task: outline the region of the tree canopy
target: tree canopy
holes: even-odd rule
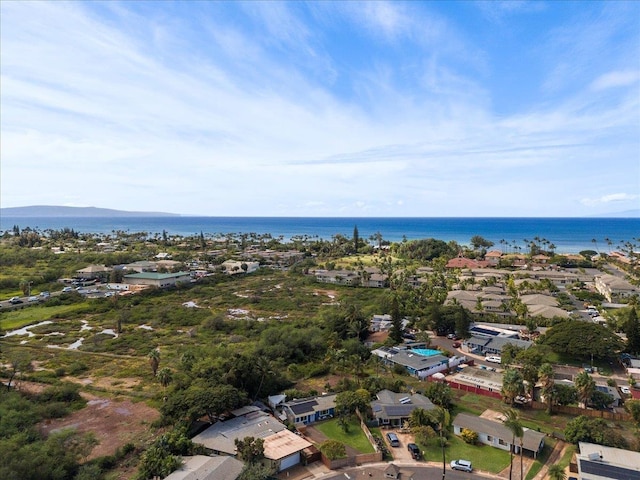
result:
[[[597,358],[605,358],[610,357],[621,351],[624,345],[620,337],[608,328],[603,325],[576,320],[565,320],[553,326],[541,337],[540,342],[550,347],[553,351],[574,356],[585,357],[592,355]]]

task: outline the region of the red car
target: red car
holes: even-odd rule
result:
[[[460,348],[461,346],[461,342],[457,341],[455,341],[455,343],[454,341],[452,345],[453,347],[454,348]]]

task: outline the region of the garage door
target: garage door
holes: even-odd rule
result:
[[[296,452],[298,453],[293,454],[282,459],[280,463],[280,468],[279,470],[281,471],[296,465],[300,463],[300,452]]]

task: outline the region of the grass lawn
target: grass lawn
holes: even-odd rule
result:
[[[40,306],[33,306],[16,310],[4,312],[0,315],[0,329],[7,331],[19,328],[71,312],[79,309],[86,308],[86,303],[78,303],[78,304],[54,306],[50,307]]]
[[[338,441],[353,448],[361,453],[374,453],[374,449],[363,432],[358,421],[350,418],[348,424],[349,428],[347,434],[339,424],[336,418],[314,425],[315,427],[330,439]]]
[[[484,470],[489,472],[496,473],[501,471],[509,465],[510,459],[509,452],[485,445],[470,445],[466,443],[458,437],[452,434],[448,440],[448,445],[445,451],[445,456],[447,464],[456,459],[465,459],[471,461],[474,469]],[[430,441],[429,447],[424,448],[426,460],[440,462],[442,459],[442,453],[439,443],[439,439],[435,439]]]

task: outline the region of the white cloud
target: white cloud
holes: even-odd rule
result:
[[[640,194],[618,193],[609,194],[594,198],[583,198],[580,202],[589,207],[594,206],[605,204],[616,203],[631,202],[635,200],[640,199]]]
[[[619,87],[625,87],[630,86],[640,81],[640,71],[622,71],[610,72],[599,77],[591,84],[591,89],[596,91]]]
[[[116,8],[115,16],[138,29],[103,20],[85,3],[2,3],[2,205],[79,203],[78,185],[93,185],[91,204],[116,208],[212,215],[399,215],[494,215],[543,212],[565,214],[585,211],[578,194],[595,174],[605,189],[637,190],[638,164],[623,179],[613,174],[637,155],[639,139],[626,132],[637,131],[638,99],[630,95],[603,105],[591,89],[580,89],[550,106],[545,104],[501,118],[492,113],[489,90],[474,71],[455,69],[447,55],[419,35],[412,4],[366,3],[369,24],[422,51],[418,62],[405,70],[367,50],[373,59],[364,68],[339,70],[355,93],[350,96],[331,89],[331,82],[318,81],[317,72],[296,61],[305,52],[320,59],[320,75],[329,75],[337,63],[296,10],[282,5],[270,14],[252,8],[251,19],[273,37],[274,51],[248,28],[213,16],[202,19],[202,34],[190,45],[189,27],[179,21],[160,25],[159,20]],[[469,54],[465,42],[446,21],[434,16],[432,34],[456,46],[458,60]]]

